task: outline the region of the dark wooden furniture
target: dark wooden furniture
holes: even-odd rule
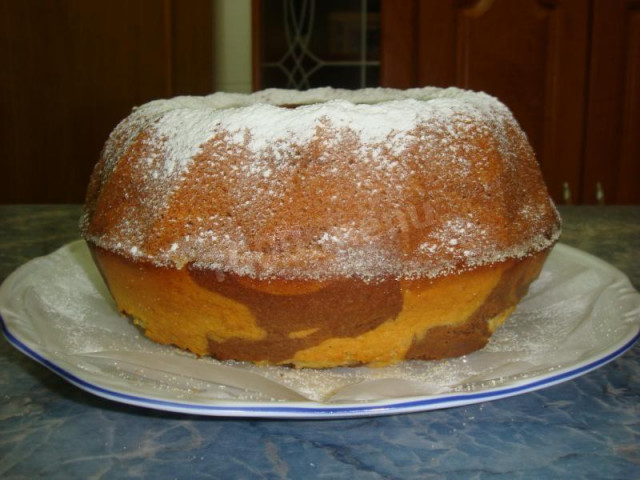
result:
[[[484,90],[500,98],[511,108],[533,143],[553,198],[560,203],[640,204],[640,27],[640,0],[380,0],[380,83],[385,86],[404,87],[428,85],[461,87]],[[203,94],[212,91],[212,5],[210,0],[112,0],[107,3],[81,0],[0,0],[0,203],[47,203],[82,202],[90,171],[109,132],[134,106],[152,99],[182,94]],[[260,28],[257,6],[268,0],[254,0],[253,31]],[[254,60],[254,85],[261,87],[256,67],[257,56]],[[260,48],[255,35],[254,52]]]
[[[587,201],[592,199],[598,183],[602,185],[606,202],[625,204],[640,204],[640,0],[595,0],[593,4],[590,57],[588,76],[587,119],[585,127],[583,170],[584,197]]]
[[[151,99],[189,93],[201,94],[212,90],[211,0],[111,0],[107,1],[65,0],[50,1],[32,0],[0,0],[0,177],[0,203],[57,203],[82,201],[90,172],[110,131],[133,107]]]
[[[388,0],[381,3],[382,85],[403,88],[422,85],[455,86],[486,91],[498,97],[510,107],[528,135],[537,153],[546,181],[555,200],[562,203],[640,203],[640,38],[640,0]]]

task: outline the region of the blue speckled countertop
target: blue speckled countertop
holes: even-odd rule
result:
[[[349,420],[253,420],[187,416],[128,406],[101,399],[72,386],[0,339],[0,479],[62,478],[91,479],[152,478],[156,479],[303,478],[395,479],[424,478],[474,479],[479,478],[554,478],[625,479],[640,478],[640,345],[613,362],[578,379],[532,393],[470,406],[421,413]],[[561,241],[599,256],[627,273],[635,287],[640,288],[640,207],[562,207],[565,224]],[[0,280],[28,259],[48,253],[78,237],[77,228],[80,206],[0,206]]]

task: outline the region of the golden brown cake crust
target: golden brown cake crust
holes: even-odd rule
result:
[[[536,160],[523,132],[506,107],[489,95],[461,90],[424,88],[406,91],[383,89],[356,91],[264,92],[243,96],[215,96],[153,102],[136,110],[116,128],[106,145],[90,183],[82,226],[83,235],[94,244],[129,258],[177,268],[190,264],[256,278],[321,279],[338,276],[364,278],[431,278],[512,258],[520,258],[553,245],[559,234],[559,217],[547,193]],[[266,103],[288,104],[314,100],[316,95],[335,100],[289,109]],[[374,104],[357,104],[364,99]]]

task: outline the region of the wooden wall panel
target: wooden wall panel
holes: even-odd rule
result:
[[[170,7],[168,15],[171,22],[169,40],[171,51],[171,72],[172,76],[171,95],[202,95],[212,93],[213,83],[213,42],[212,37],[213,5],[212,0],[174,0],[168,3]]]
[[[381,8],[381,86],[400,88],[409,88],[417,85],[418,57],[415,50],[417,43],[419,25],[418,10],[418,0],[397,0],[395,1],[381,1]]]
[[[252,14],[251,19],[252,37],[251,42],[252,54],[252,88],[254,92],[261,89],[262,82],[261,67],[261,39],[263,34],[262,29],[262,24],[259,12],[262,12],[262,0],[252,0],[251,9]]]
[[[107,2],[76,0],[43,1],[35,0],[16,1],[0,0],[0,166],[0,203],[54,203],[83,201],[89,174],[110,131],[133,107],[149,100],[175,94],[209,90],[211,83],[211,8],[209,2],[190,2],[192,10],[186,16],[200,22],[197,41],[190,42],[196,32],[190,30],[183,14],[175,16],[174,2],[167,0],[114,0]],[[208,21],[201,10],[207,3]],[[207,36],[207,24],[209,35],[205,44],[199,45]]]
[[[419,0],[418,15],[420,28],[418,32],[417,48],[415,54],[418,59],[418,67],[417,86],[432,86],[447,87],[455,84],[456,76],[456,15],[457,11],[456,6],[451,0],[439,1],[429,1]]]
[[[640,204],[640,0],[595,0],[594,7],[592,38],[592,59],[589,72],[590,92],[588,100],[589,118],[586,135],[583,203],[598,203],[598,184],[600,185],[604,203]]]

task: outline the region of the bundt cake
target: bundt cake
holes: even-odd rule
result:
[[[336,90],[325,87],[301,92],[271,89],[248,95],[218,93],[204,97],[183,97],[154,101],[135,109],[110,135],[89,183],[81,230],[121,312],[131,317],[152,340],[216,358],[317,368],[350,365],[386,365],[406,359],[437,359],[465,354],[483,347],[496,327],[508,317],[539,272],[560,231],[560,218],[546,190],[534,153],[521,129],[506,106],[487,94],[450,88]]]

